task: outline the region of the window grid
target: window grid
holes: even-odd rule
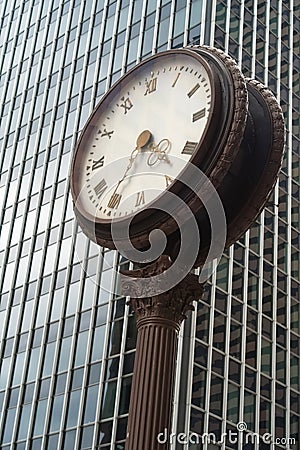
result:
[[[190,366],[194,365],[194,378],[185,388],[190,410],[174,416],[174,426],[185,423],[184,428],[203,432],[235,430],[236,421],[245,420],[252,431],[278,433],[296,436],[299,428],[299,381],[296,374],[299,367],[299,224],[297,220],[299,209],[299,123],[296,116],[300,97],[297,88],[297,78],[287,71],[288,65],[298,67],[297,42],[292,29],[299,29],[299,9],[291,2],[233,0],[214,2],[159,0],[78,1],[61,2],[1,2],[1,16],[6,24],[1,30],[2,45],[0,49],[2,98],[1,145],[1,170],[0,197],[2,201],[0,247],[1,272],[0,319],[2,325],[0,347],[1,364],[0,373],[0,424],[6,435],[1,448],[8,448],[12,439],[21,449],[30,438],[33,448],[107,448],[124,444],[128,404],[128,393],[133,361],[135,336],[132,315],[122,298],[109,295],[106,287],[119,282],[112,269],[128,263],[112,252],[99,252],[83,235],[74,222],[68,182],[70,156],[78,135],[94,105],[113,82],[142,59],[159,51],[192,43],[207,42],[225,50],[237,60],[244,73],[269,85],[281,102],[287,125],[287,154],[276,189],[266,208],[250,231],[226,252],[191,320],[191,330],[196,336],[189,355]],[[182,388],[183,372],[177,369],[175,404]],[[98,399],[91,407],[91,422],[87,422],[86,399],[94,396]],[[95,351],[94,339],[98,336],[103,344],[101,356]],[[69,416],[69,401],[78,406],[78,416]],[[186,337],[183,332],[178,361],[182,360]],[[108,395],[114,396],[112,408],[103,410]],[[52,407],[61,423],[54,423]],[[199,320],[204,317],[207,325],[201,328]],[[113,340],[117,348],[116,353],[110,348]],[[93,325],[87,330],[86,317]],[[84,346],[86,353],[78,352]]]

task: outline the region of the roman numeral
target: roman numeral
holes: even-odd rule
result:
[[[191,98],[200,87],[201,86],[197,83],[191,90],[192,91],[189,91],[187,95],[189,96],[187,97]]]
[[[145,198],[144,191],[140,191],[142,192],[137,192],[136,202],[135,206],[137,207],[141,205],[141,204],[145,204]]]
[[[206,108],[204,108],[198,111],[199,112],[194,113],[192,117],[192,121],[194,122],[204,117],[205,117],[206,112]]]
[[[198,143],[197,142],[193,142],[187,141],[181,153],[184,154],[192,155],[194,152],[196,148]]]
[[[181,73],[178,73],[172,85],[172,87],[176,87],[175,86],[179,78],[180,74]]]
[[[101,167],[103,167],[104,163],[104,156],[103,156],[98,160],[93,160],[92,166],[92,170],[95,170]]]
[[[167,175],[165,175],[166,187],[167,187],[172,183],[174,179]]]
[[[124,114],[127,114],[127,111],[131,109],[133,106],[133,105],[129,97],[128,96],[125,100],[125,97],[123,97],[120,99],[124,102],[120,104],[120,107],[124,108]]]
[[[157,78],[154,78],[149,81],[145,81],[146,86],[146,90],[144,94],[145,95],[149,94],[155,91],[156,89],[157,82]]]
[[[102,133],[100,129],[99,132],[100,134],[101,132],[101,137],[105,137],[107,136],[110,140],[112,136],[112,135],[114,132],[114,130],[110,131],[107,131],[105,127]]]
[[[107,188],[107,184],[105,180],[103,178],[94,188],[95,193],[99,199],[103,194],[104,192]]]
[[[117,209],[119,206],[122,196],[121,194],[114,193],[111,197],[109,201],[107,206],[110,208],[115,209]]]

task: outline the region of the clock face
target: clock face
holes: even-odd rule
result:
[[[156,55],[141,63],[118,81],[108,92],[93,112],[83,132],[76,151],[73,167],[76,182],[73,187],[81,212],[99,221],[107,221],[113,218],[120,219],[135,213],[148,206],[173,183],[188,161],[193,160],[205,136],[212,113],[215,100],[212,73],[204,60],[186,51],[170,51]]]

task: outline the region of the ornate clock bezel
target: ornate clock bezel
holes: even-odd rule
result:
[[[220,183],[228,165],[235,156],[242,138],[247,116],[247,92],[242,75],[232,59],[221,54],[216,56],[207,48],[190,47],[181,49],[169,50],[151,56],[141,62],[122,77],[111,87],[94,109],[83,129],[75,149],[72,166],[71,177],[71,189],[76,217],[84,231],[90,238],[99,244],[111,248],[115,248],[111,235],[111,226],[112,220],[122,223],[125,218],[115,219],[105,219],[94,217],[82,208],[78,200],[79,192],[77,167],[89,135],[91,127],[102,108],[106,106],[112,91],[121,88],[123,82],[127,80],[143,67],[157,59],[183,53],[196,60],[203,65],[210,78],[212,93],[212,105],[203,135],[189,161],[201,169],[208,152],[216,153],[217,163],[211,167],[206,167],[204,171],[214,180],[215,188]],[[154,215],[153,210],[156,205],[163,205],[164,191],[156,199],[146,205],[145,209],[132,215],[133,222],[131,239],[133,244],[140,248],[147,245],[149,232],[154,228],[160,228],[168,234],[172,233],[176,228],[176,222],[158,209]],[[175,180],[167,189],[184,199],[184,201],[193,205],[193,194]],[[221,118],[223,122],[223,129],[219,133],[218,140],[216,140],[216,130]],[[126,223],[130,217],[130,216],[126,216]],[[184,167],[179,177],[186,169]],[[226,104],[224,104],[224,95]]]
[[[112,85],[110,89],[106,92],[100,101],[96,106],[90,115],[82,130],[74,152],[71,173],[71,189],[73,200],[75,200],[77,212],[88,220],[97,224],[108,225],[113,221],[121,221],[125,218],[107,218],[107,219],[95,217],[90,214],[81,207],[80,203],[77,202],[79,194],[77,184],[79,180],[78,174],[76,171],[77,159],[84,156],[79,153],[83,151],[91,132],[90,129],[93,125],[93,121],[96,121],[96,116],[101,114],[101,110],[106,107],[106,103],[108,102],[112,92],[121,89],[121,84],[131,78],[139,70],[156,59],[162,58],[165,56],[169,57],[178,53],[185,54],[195,59],[203,65],[209,76],[212,89],[212,105],[204,132],[189,162],[198,165],[205,156],[205,152],[199,153],[200,148],[203,144],[204,139],[210,141],[213,139],[213,130],[211,126],[212,121],[217,124],[218,120],[218,96],[220,95],[218,81],[207,62],[199,55],[185,48],[184,49],[168,50],[151,56],[141,62],[131,69]],[[146,205],[146,208],[153,207],[158,198]],[[175,185],[177,184],[173,182],[168,188],[177,192]],[[131,214],[132,217],[136,214]]]

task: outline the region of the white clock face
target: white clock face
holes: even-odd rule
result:
[[[179,52],[166,55],[160,55],[139,66],[113,88],[100,104],[88,124],[80,162],[75,168],[78,174],[78,186],[80,193],[80,201],[87,213],[98,219],[121,218],[134,213],[146,207],[169,186],[193,155],[206,130],[212,104],[212,88],[209,74],[201,62],[188,54]],[[172,163],[172,158],[176,158],[176,164]]]

